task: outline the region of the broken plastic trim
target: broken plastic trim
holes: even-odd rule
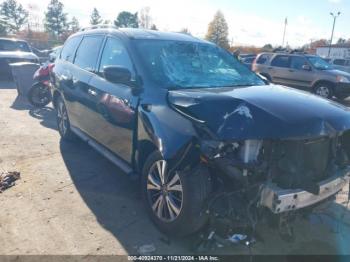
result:
[[[290,211],[294,211],[302,208],[310,206],[317,203],[337,193],[349,182],[350,178],[350,168],[348,168],[340,174],[339,174],[319,183],[318,184],[320,188],[319,194],[315,195],[309,192],[297,189],[298,190],[286,190],[280,188],[274,184],[266,184],[261,187],[263,187],[260,200],[260,205],[269,208],[273,213],[277,214]]]

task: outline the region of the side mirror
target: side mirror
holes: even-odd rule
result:
[[[130,84],[131,80],[131,72],[126,68],[118,66],[106,66],[105,68],[104,66],[103,74],[106,80],[107,80],[113,83],[128,84]]]
[[[311,69],[310,65],[304,65],[303,64],[302,69],[306,71],[311,71]]]

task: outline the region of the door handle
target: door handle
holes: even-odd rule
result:
[[[94,90],[89,88],[88,91],[89,94],[93,96],[97,96],[97,92]]]

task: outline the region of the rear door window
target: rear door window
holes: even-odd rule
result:
[[[305,58],[304,57],[294,56],[296,57],[291,57],[291,62],[290,67],[297,70],[303,70],[303,66],[308,64]]]
[[[271,63],[271,66],[277,67],[288,68],[289,66],[289,56],[276,56]]]
[[[100,47],[104,38],[102,35],[96,35],[92,36],[88,36],[84,37],[81,43],[78,48],[74,62],[76,65],[83,69],[91,72],[95,70],[95,68],[97,61],[100,49]]]
[[[64,60],[69,62],[73,62],[75,52],[81,40],[81,37],[74,37],[69,39],[68,39],[63,48],[61,54],[60,58]]]

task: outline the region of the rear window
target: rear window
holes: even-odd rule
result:
[[[334,65],[345,66],[346,64],[346,60],[342,59],[335,59],[333,62]]]
[[[75,64],[81,68],[88,71],[93,71],[95,68],[97,62],[98,56],[103,39],[103,36],[86,36],[88,37],[84,37],[77,51],[75,61],[74,59],[74,64]]]
[[[81,40],[81,37],[74,37],[69,39],[68,39],[63,48],[61,54],[61,59],[65,60],[69,62],[73,62],[75,52]]]
[[[286,68],[290,67],[289,66],[289,56],[276,56],[271,63],[271,66]]]
[[[260,55],[256,61],[257,64],[265,64],[269,61],[270,57],[269,55],[265,54],[261,55]]]
[[[0,40],[0,51],[18,51],[27,52],[31,52],[31,51],[28,44],[26,42],[22,41],[3,40]]]

